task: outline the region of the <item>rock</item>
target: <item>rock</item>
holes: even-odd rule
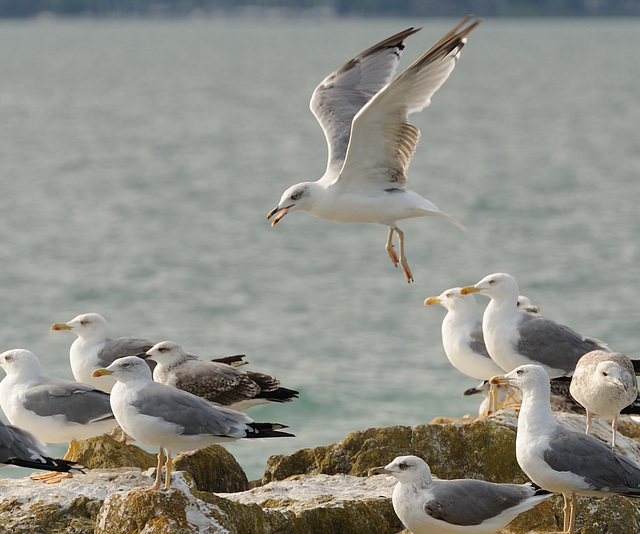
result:
[[[77,462],[90,469],[104,468],[136,467],[144,470],[153,467],[157,466],[157,458],[155,454],[151,454],[137,446],[120,442],[107,435],[103,435],[89,439],[80,442],[80,452]]]
[[[84,465],[134,464],[133,468],[88,469],[86,475],[77,475],[54,486],[26,479],[0,480],[0,534],[17,532],[45,534],[121,534],[131,532],[173,534],[335,534],[398,534],[403,528],[393,511],[390,497],[396,480],[387,476],[363,477],[371,467],[385,464],[399,454],[415,454],[429,461],[435,475],[445,478],[472,477],[499,482],[520,482],[526,479],[515,462],[515,436],[517,420],[515,412],[503,411],[487,419],[439,420],[435,423],[415,426],[372,429],[351,433],[342,440],[329,446],[301,450],[289,456],[272,457],[269,461],[262,486],[247,491],[246,477],[231,455],[221,447],[213,446],[192,455],[179,455],[174,465],[171,491],[147,492],[155,476],[155,456],[130,445],[125,445],[104,437],[84,442],[82,450]],[[624,497],[579,498],[577,524],[580,534],[626,534],[640,531],[640,503]],[[561,496],[555,496],[513,521],[501,534],[547,533],[558,531],[563,517]],[[638,462],[640,458],[640,445],[632,439],[621,436],[618,450]],[[566,425],[583,432],[585,421],[582,415],[563,413],[555,416]],[[608,441],[611,428],[604,422],[595,420],[592,429],[598,438]],[[141,471],[145,462],[154,468]]]

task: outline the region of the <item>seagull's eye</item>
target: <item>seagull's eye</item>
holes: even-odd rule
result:
[[[607,375],[608,377],[608,373],[603,371],[602,374],[602,375],[606,377]]]
[[[521,375],[525,372],[521,369],[518,369],[516,372],[517,375]]]
[[[13,357],[8,355],[4,357],[5,361],[10,362],[8,361],[12,361],[13,358],[11,358]]]
[[[162,347],[157,349],[159,350],[158,351],[162,353],[166,352],[167,350],[166,348]]]
[[[404,470],[408,468],[409,467],[408,464],[407,464],[403,462],[404,463],[400,463],[398,467],[402,470]]]
[[[121,365],[121,367],[126,368],[128,368],[130,365],[131,364],[127,362],[123,362]]]
[[[488,282],[491,286],[492,285],[496,283],[496,282],[497,281],[493,279]]]
[[[82,320],[84,321],[80,321],[81,326],[82,325],[84,325],[88,324],[88,321],[87,320]]]
[[[454,295],[451,293],[447,293],[446,296],[448,298],[450,298]]]
[[[291,195],[291,200],[295,201],[301,198],[302,194],[302,191],[298,191]]]

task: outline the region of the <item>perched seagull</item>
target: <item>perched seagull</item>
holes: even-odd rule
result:
[[[467,389],[463,392],[463,396],[481,395],[484,399],[479,406],[478,411],[478,417],[486,417],[496,411],[496,405],[500,406],[504,404],[508,398],[513,396],[513,392],[507,392],[504,387],[497,387],[496,394],[492,393],[491,387],[489,381],[487,380],[481,382],[477,387]],[[516,402],[519,404],[519,398]]]
[[[299,396],[297,391],[281,387],[278,379],[265,374],[242,370],[227,364],[209,360],[195,359],[183,350],[182,346],[170,341],[164,341],[157,344],[141,356],[151,359],[157,363],[153,372],[153,379],[157,382],[191,393],[214,404],[241,411],[254,406],[274,402],[288,402]]]
[[[79,451],[79,441],[110,432],[116,428],[117,424],[109,404],[109,394],[99,389],[82,383],[46,377],[42,376],[39,359],[32,352],[22,349],[13,349],[0,354],[0,366],[7,375],[0,383],[0,406],[11,424],[16,425],[32,433],[41,440],[48,443],[69,442],[69,449],[62,459],[76,462]],[[50,483],[57,482],[71,474],[53,476],[41,475],[39,477]]]
[[[606,444],[591,436],[570,430],[557,422],[553,416],[549,399],[550,394],[549,377],[541,365],[521,365],[505,375],[495,377],[490,381],[495,384],[507,384],[520,388],[523,399],[519,414],[516,444],[516,458],[522,470],[536,484],[549,491],[562,493],[564,497],[564,532],[573,534],[575,530],[577,495],[602,497],[616,494],[631,497],[640,497],[640,466],[616,452]]]
[[[620,411],[635,402],[638,396],[637,380],[633,365],[630,359],[621,353],[596,350],[583,355],[579,360],[570,383],[570,392],[574,399],[586,409],[586,435],[589,432],[593,415],[606,419],[612,419],[612,447],[615,447],[617,424]]]
[[[472,479],[441,480],[432,478],[430,468],[424,460],[415,456],[399,456],[386,466],[371,469],[368,475],[385,474],[394,476],[399,482],[394,489],[392,500],[395,512],[404,525],[414,534],[450,534],[457,533],[490,534],[502,529],[521,513],[530,509],[553,494],[530,484],[501,484]]]
[[[551,378],[571,376],[580,357],[588,352],[598,349],[610,350],[605,344],[592,338],[585,338],[568,327],[557,323],[538,314],[527,313],[517,310],[517,300],[519,292],[517,281],[510,275],[505,273],[495,273],[485,277],[473,286],[463,287],[461,294],[479,293],[488,296],[491,300],[483,313],[482,328],[486,346],[493,360],[507,372],[523,364],[533,363],[543,366]]]
[[[540,313],[540,308],[532,303],[531,299],[523,295],[519,295],[517,301],[517,307],[520,311],[529,313],[536,314]]]
[[[292,186],[284,192],[277,206],[268,214],[267,219],[274,217],[272,227],[290,211],[302,209],[319,218],[350,223],[379,223],[389,227],[386,250],[394,265],[400,265],[408,282],[414,281],[404,251],[404,235],[395,221],[414,217],[439,216],[462,228],[459,222],[440,210],[432,203],[407,187],[407,171],[420,137],[420,129],[408,123],[408,116],[423,109],[430,104],[433,95],[447,79],[453,70],[468,35],[482,20],[468,16],[392,82],[406,39],[420,29],[409,28],[375,45],[351,60],[325,78],[313,92],[310,108],[323,129],[328,146],[328,160],[325,174],[316,182],[303,182]],[[394,230],[399,236],[399,257],[395,250],[392,241]]]
[[[56,459],[46,456],[44,443],[32,434],[20,428],[0,422],[0,464],[5,465],[10,465],[28,468],[61,472],[84,473],[75,462],[60,459]]]
[[[78,336],[71,346],[70,351],[70,360],[72,372],[77,381],[92,385],[105,391],[109,392],[116,383],[115,379],[108,377],[97,379],[91,375],[95,369],[106,367],[116,359],[121,357],[140,354],[150,349],[155,343],[149,339],[136,337],[129,337],[113,338],[109,337],[109,328],[106,319],[97,313],[87,313],[79,315],[65,323],[56,323],[51,326],[51,330],[58,331],[69,330]]]
[[[153,381],[151,371],[143,359],[133,356],[118,359],[106,368],[94,370],[94,376],[111,375],[118,380],[111,393],[111,406],[120,427],[138,442],[159,448],[157,474],[151,490],[160,489],[162,466],[166,455],[166,469],[165,490],[169,490],[172,461],[171,455],[173,451],[181,452],[199,449],[211,444],[247,438],[292,437],[293,435],[280,430],[286,426],[273,423],[257,423],[241,412],[214,406],[194,395]]]
[[[438,296],[430,297],[423,302],[428,306],[439,304],[447,310],[441,326],[442,341],[446,356],[454,367],[467,376],[480,380],[488,380],[497,374],[501,374],[505,371],[490,356],[484,341],[481,322],[477,317],[476,299],[471,295],[464,295],[460,293],[462,288],[456,287],[446,290]]]

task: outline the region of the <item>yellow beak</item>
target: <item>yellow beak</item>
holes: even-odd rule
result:
[[[465,286],[467,287],[463,287],[460,291],[460,294],[465,295],[469,294],[478,293],[481,291],[473,286]]]
[[[50,329],[54,331],[71,330],[71,326],[70,328],[66,323],[56,323],[52,325]]]
[[[428,306],[433,305],[440,304],[441,302],[441,300],[437,297],[429,297],[424,301],[424,305]]]
[[[99,377],[111,375],[114,373],[105,368],[98,368],[92,372],[92,377]]]
[[[510,384],[510,379],[505,375],[497,375],[493,377],[492,377],[489,382],[493,385]]]

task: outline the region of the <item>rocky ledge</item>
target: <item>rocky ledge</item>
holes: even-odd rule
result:
[[[414,454],[422,457],[430,464],[435,475],[445,478],[470,477],[499,482],[521,482],[526,480],[515,459],[516,413],[503,411],[486,419],[439,420],[423,425],[368,429],[351,433],[340,441],[328,446],[300,450],[290,456],[271,456],[262,480],[251,484],[233,457],[223,447],[213,446],[191,455],[180,455],[176,460],[171,491],[146,491],[153,481],[155,458],[134,445],[124,445],[104,436],[84,442],[80,461],[88,467],[86,475],[78,475],[54,486],[26,479],[0,479],[0,532],[102,534],[130,533],[283,534],[396,534],[404,530],[391,507],[391,495],[395,481],[388,476],[365,477],[370,467],[387,464],[397,455]],[[640,503],[620,496],[601,499],[579,498],[578,531],[582,534],[626,534],[640,531]],[[502,534],[546,533],[560,530],[562,518],[562,497],[556,496],[519,517],[504,530]],[[640,463],[639,425],[628,421],[620,426],[626,435],[620,439],[620,451]],[[579,430],[584,428],[584,416],[564,413],[556,416],[565,424]],[[610,428],[598,420],[594,425],[594,433],[603,440],[609,439]]]

